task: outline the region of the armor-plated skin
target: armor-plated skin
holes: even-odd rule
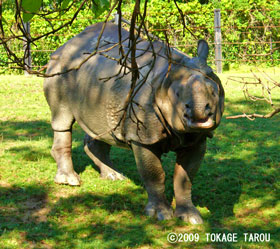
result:
[[[206,138],[212,136],[212,131],[219,125],[223,111],[224,99],[224,91],[220,81],[206,62],[208,55],[208,44],[202,40],[198,42],[198,57],[191,58],[175,49],[171,49],[172,61],[170,66],[167,54],[168,48],[160,41],[153,42],[153,49],[149,42],[139,39],[137,44],[136,59],[140,74],[139,82],[147,75],[146,81],[133,98],[133,112],[128,111],[124,121],[120,123],[126,98],[131,86],[131,73],[117,62],[120,55],[118,46],[93,56],[82,65],[79,70],[73,70],[67,73],[47,78],[44,83],[44,92],[52,113],[52,127],[54,131],[54,141],[52,149],[52,155],[56,161],[58,166],[55,182],[61,184],[80,185],[80,179],[74,170],[71,157],[72,131],[72,125],[76,121],[87,134],[85,138],[85,151],[88,155],[100,169],[101,177],[115,180],[124,179],[123,175],[114,170],[109,155],[111,145],[126,148],[133,150],[137,166],[148,193],[148,203],[145,210],[149,216],[157,215],[159,220],[172,218],[173,212],[166,199],[164,187],[165,176],[160,159],[162,154],[171,150],[176,152],[177,156],[174,174],[174,190],[176,201],[175,216],[194,224],[203,223],[198,210],[193,206],[191,198],[191,187],[193,178],[198,169],[206,151]],[[77,66],[94,51],[103,23],[98,23],[87,28],[58,49],[52,56],[48,65],[47,74],[53,74],[65,71]],[[108,23],[100,40],[99,51],[106,50],[119,42],[118,28],[115,24]],[[128,31],[122,30],[123,48],[128,52]],[[153,51],[157,54],[155,61]]]

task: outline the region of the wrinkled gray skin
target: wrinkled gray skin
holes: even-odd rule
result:
[[[161,163],[161,155],[171,150],[176,152],[177,156],[174,174],[174,190],[176,201],[175,216],[193,224],[203,223],[199,212],[192,203],[191,196],[191,189],[193,178],[198,169],[206,151],[206,138],[212,136],[212,131],[219,125],[223,111],[224,97],[224,91],[219,79],[206,64],[208,53],[208,44],[202,40],[198,44],[198,57],[190,58],[186,55],[176,50],[172,50],[172,62],[171,69],[168,73],[167,47],[159,41],[153,43],[154,49],[158,55],[154,65],[144,85],[134,98],[133,108],[137,117],[143,124],[137,123],[134,114],[126,117],[123,127],[117,125],[122,114],[122,109],[131,84],[131,73],[124,75],[124,68],[121,74],[106,81],[102,78],[110,77],[118,73],[121,67],[116,61],[99,54],[92,57],[78,70],[74,70],[68,73],[46,79],[44,83],[44,92],[52,113],[52,127],[54,131],[54,140],[51,153],[57,163],[58,169],[55,178],[55,182],[61,184],[80,185],[80,178],[74,170],[71,155],[71,143],[72,125],[76,121],[87,134],[85,138],[85,150],[88,155],[100,169],[101,177],[114,180],[124,178],[122,174],[114,170],[109,155],[111,145],[131,149],[134,153],[138,170],[142,178],[148,193],[148,203],[144,211],[150,216],[156,215],[159,220],[172,218],[173,212],[165,196],[165,175]],[[103,22],[89,27],[62,46],[53,54],[48,66],[47,73],[56,73],[75,67],[95,49],[98,36],[102,27]],[[137,63],[141,73],[139,80],[146,75],[151,67],[153,60],[152,50],[148,42],[139,40],[137,47]],[[103,50],[119,42],[117,25],[108,23],[102,37],[99,50]],[[120,58],[119,49],[117,45],[114,49],[103,53],[115,58]],[[128,31],[122,30],[123,47],[127,51],[127,43]]]

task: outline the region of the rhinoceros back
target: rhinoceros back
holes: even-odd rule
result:
[[[162,123],[154,109],[154,99],[155,91],[160,85],[168,65],[167,59],[162,57],[157,58],[152,69],[151,68],[153,57],[149,42],[143,41],[138,43],[137,58],[137,62],[140,69],[140,77],[139,81],[147,74],[149,75],[145,83],[134,98],[134,102],[129,108],[123,124],[120,120],[123,117],[125,100],[130,89],[131,81],[131,73],[126,74],[128,70],[116,61],[120,58],[119,47],[117,46],[105,51],[119,42],[118,33],[118,26],[111,24],[107,24],[99,44],[99,51],[103,50],[105,54],[97,54],[93,56],[88,60],[77,70],[73,70],[67,73],[50,78],[45,81],[45,92],[48,96],[51,88],[58,89],[50,94],[59,94],[62,96],[63,106],[68,106],[67,109],[71,110],[73,117],[88,134],[113,145],[116,141],[127,143],[130,141],[136,141],[146,144],[153,144],[166,137]],[[95,50],[103,23],[98,23],[87,28],[69,41],[52,54],[47,73],[52,73],[63,72],[78,66]],[[165,56],[165,48],[163,44],[159,42],[154,42],[154,49]],[[128,32],[122,29],[122,37],[124,49],[127,51],[128,43]],[[58,125],[54,123],[53,127],[57,128],[62,123],[57,121]],[[47,97],[49,103],[53,97]],[[60,101],[57,96],[55,101]],[[177,59],[181,59],[180,55]]]

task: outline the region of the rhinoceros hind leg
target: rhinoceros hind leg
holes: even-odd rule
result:
[[[71,155],[72,140],[72,136],[71,131],[64,131],[62,132],[54,131],[54,140],[52,148],[51,153],[57,164],[57,173],[54,180],[56,184],[68,184],[73,186],[77,186],[80,185],[80,178],[78,174],[74,171],[73,166]]]
[[[100,171],[100,177],[104,179],[115,180],[122,180],[126,179],[122,174],[113,169],[113,164],[110,159],[109,155],[111,146],[102,141],[96,140],[92,138],[88,135],[86,133],[84,140],[84,149],[86,153],[93,161],[95,165],[99,167]]]
[[[156,202],[149,201],[145,208],[145,212],[147,216],[152,216],[150,217],[156,216],[158,220],[168,220],[172,218],[173,216],[173,211],[171,207],[166,203],[165,202],[157,204]]]

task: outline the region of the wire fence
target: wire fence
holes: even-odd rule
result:
[[[219,61],[221,69],[226,69],[233,64],[248,64],[259,65],[263,63],[270,66],[280,65],[280,14],[276,15],[280,10],[263,10],[240,11],[239,16],[244,16],[243,22],[235,19],[236,15],[236,11],[232,10],[211,10],[204,13],[196,11],[191,11],[184,13],[188,18],[186,22],[186,27],[175,22],[167,19],[165,23],[156,24],[150,20],[159,13],[148,13],[148,19],[146,23],[149,32],[163,39],[167,36],[171,46],[176,47],[189,55],[194,56],[196,49],[197,40],[202,38],[208,41],[210,48],[209,63],[219,72]],[[30,63],[33,68],[39,68],[45,65],[49,59],[50,54],[72,37],[81,31],[86,26],[93,24],[97,20],[90,16],[80,16],[76,22],[76,26],[55,34],[50,35],[47,39],[42,40],[30,47],[31,57]],[[1,61],[0,72],[4,72],[8,69],[15,69],[16,65],[2,63],[8,61],[4,48],[0,46],[0,59]],[[24,45],[22,41],[13,41],[10,45],[14,52],[19,55],[24,54]],[[30,28],[32,36],[40,36],[40,29],[37,24],[38,20],[34,19],[30,24]],[[219,12],[221,17],[217,24],[215,21],[215,12]],[[129,19],[130,15],[128,12],[123,18]],[[218,32],[220,32],[220,39],[215,38]],[[257,20],[259,13],[264,17]],[[58,21],[67,21],[68,19],[58,19]],[[199,22],[197,17],[203,15]],[[170,13],[166,16],[171,16],[176,14]],[[220,50],[216,48],[220,46]],[[205,22],[200,21],[205,19]]]

